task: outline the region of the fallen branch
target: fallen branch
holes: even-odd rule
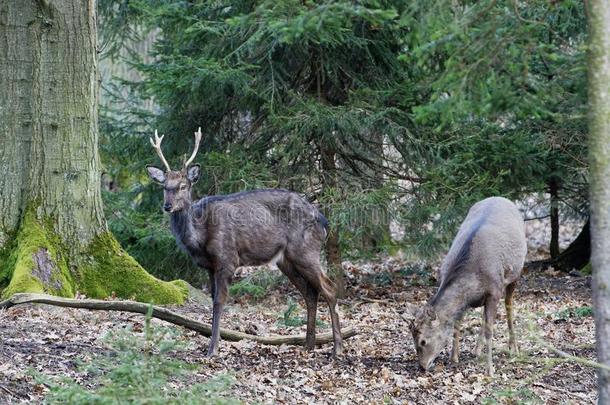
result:
[[[0,389],[1,389],[10,395],[16,398],[22,397],[15,394],[15,393],[3,385],[0,385]]]
[[[70,299],[41,294],[17,293],[8,299],[0,302],[0,309],[12,307],[18,305],[32,303],[44,304],[62,307],[77,308],[94,310],[119,311],[146,314],[150,308],[149,304],[132,301],[110,301],[91,299]],[[259,336],[232,330],[221,328],[220,333],[222,339],[232,341],[249,340],[268,345],[305,345],[305,334],[288,336],[279,335]],[[165,308],[153,306],[152,317],[160,319],[178,325],[197,332],[207,337],[211,336],[211,325],[178,314]],[[333,341],[332,333],[316,334],[316,344],[320,345]],[[342,330],[342,338],[350,338],[359,333],[352,326]]]

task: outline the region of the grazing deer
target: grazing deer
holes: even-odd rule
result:
[[[159,137],[155,130],[155,140],[150,140],[166,170],[148,164],[147,171],[152,180],[164,187],[164,210],[170,214],[171,229],[180,247],[187,252],[198,266],[208,271],[213,302],[212,334],[207,356],[212,357],[217,353],[220,317],[227,299],[229,283],[237,267],[275,263],[304,296],[307,310],[306,348],[313,349],[315,345],[315,326],[318,298],[320,293],[329,306],[334,343],[333,356],[342,353],[342,339],[336,305],[337,301],[335,286],[322,270],[320,259],[320,251],[327,234],[327,220],[317,209],[296,193],[284,190],[262,189],[227,195],[209,196],[193,202],[190,191],[199,178],[201,170],[199,164],[191,164],[196,156],[201,138],[201,128],[195,134],[195,148],[189,159],[185,161],[181,170],[171,170],[161,150],[163,136]]]
[[[518,352],[513,326],[512,296],[517,282],[521,274],[527,250],[523,218],[514,204],[505,198],[492,197],[483,200],[472,206],[460,228],[440,269],[440,285],[436,293],[418,313],[411,327],[414,342],[420,365],[425,370],[429,369],[454,330],[452,356],[452,362],[458,363],[460,330],[459,323],[466,309],[474,307],[484,306],[483,318],[484,322],[475,352],[479,356],[484,340],[487,340],[487,373],[493,376],[492,349],[492,334],[498,303],[504,294],[509,332],[509,347],[512,352]]]

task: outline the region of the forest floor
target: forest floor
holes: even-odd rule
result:
[[[172,325],[185,345],[183,350],[164,354],[196,366],[194,370],[170,383],[182,390],[220,375],[228,375],[232,382],[223,395],[248,403],[405,403],[429,404],[450,403],[596,403],[596,371],[578,361],[568,360],[556,354],[556,349],[582,359],[594,360],[594,324],[590,311],[590,277],[571,277],[548,270],[524,275],[515,295],[515,307],[521,355],[512,358],[507,351],[508,338],[504,307],[499,310],[494,341],[495,378],[484,375],[484,363],[472,355],[480,323],[481,309],[470,311],[463,321],[464,332],[460,362],[456,367],[448,361],[447,349],[439,358],[432,371],[420,372],[407,321],[434,291],[434,280],[429,277],[429,270],[420,265],[389,258],[379,262],[347,263],[348,297],[339,303],[342,326],[356,326],[360,333],[344,342],[345,354],[335,361],[331,357],[332,343],[308,352],[296,346],[264,346],[248,341],[234,342],[221,341],[219,356],[213,359],[204,358],[209,339]],[[85,385],[96,385],[95,380],[77,364],[90,362],[110,349],[102,336],[130,326],[133,334],[143,334],[143,315],[59,308],[40,305],[26,305],[0,311],[0,403],[39,403],[49,391],[48,386],[33,376],[37,371],[50,378],[67,377]],[[304,333],[305,326],[288,327],[305,314],[296,291],[286,282],[282,282],[259,299],[244,297],[231,299],[222,321],[224,327],[261,335]],[[206,322],[210,321],[210,301],[204,294],[175,310]],[[325,304],[321,301],[318,312],[320,321],[317,332],[328,331],[330,323]],[[169,324],[153,319],[153,327],[160,328]]]

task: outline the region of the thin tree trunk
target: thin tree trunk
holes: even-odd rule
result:
[[[558,196],[558,188],[559,190],[557,179],[553,177],[549,180],[550,202],[550,215],[551,229],[550,252],[551,259],[555,259],[559,254],[559,209],[558,205],[559,201]]]
[[[598,362],[610,367],[610,3],[606,0],[588,0],[589,34],[589,70],[588,74],[590,182],[591,238],[591,252],[593,300],[596,328],[596,339]],[[610,372],[606,369],[598,368],[598,381],[599,404],[610,404]]]
[[[331,225],[325,247],[327,263],[329,267],[329,271],[336,285],[338,298],[343,298],[345,295],[345,276],[342,265],[341,252],[339,242],[339,234],[336,225]],[[322,171],[323,169],[322,178],[323,186],[325,190],[336,188],[336,171],[335,152],[333,148],[328,145],[321,144],[320,148]],[[322,207],[324,214],[329,217],[331,216],[330,209],[327,205]]]
[[[591,255],[590,230],[590,221],[588,220],[583,227],[581,231],[574,241],[562,252],[555,259],[550,261],[549,264],[552,264],[556,269],[567,272],[574,270],[579,270],[589,263]]]
[[[390,239],[390,224],[388,212],[388,207],[386,203],[380,201],[358,209],[358,215],[363,219],[362,223],[357,222],[356,226],[361,227],[364,231],[361,238],[364,251],[372,252],[379,252],[383,248],[388,246]],[[371,147],[373,155],[370,159],[374,161],[381,167],[384,155],[384,137],[383,133],[377,132],[371,132]],[[384,175],[378,170],[366,167],[362,169],[369,174],[364,178],[364,188],[376,190],[382,188],[385,182]]]
[[[185,286],[163,284],[149,275],[131,258],[122,251],[108,230],[105,222],[101,197],[100,164],[98,150],[98,89],[96,35],[96,2],[72,0],[25,0],[0,2],[0,87],[3,91],[0,101],[0,293],[5,297],[17,292],[46,292],[70,297],[78,290],[92,296],[105,296],[113,293],[161,302],[179,301],[184,298]]]

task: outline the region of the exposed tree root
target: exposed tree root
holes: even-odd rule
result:
[[[0,302],[0,309],[7,308],[21,304],[34,303],[65,307],[95,310],[118,311],[146,314],[150,308],[149,304],[132,301],[109,301],[90,299],[70,299],[41,294],[18,293],[5,300]],[[222,339],[229,341],[249,340],[268,345],[279,345],[283,344],[294,345],[305,345],[305,335],[284,336],[280,335],[259,336],[232,330],[221,328],[220,333]],[[209,337],[211,333],[211,325],[178,314],[165,308],[153,306],[152,316],[159,319],[190,329]],[[316,345],[333,342],[332,333],[316,334]],[[342,338],[350,338],[359,333],[352,326],[342,330]]]

